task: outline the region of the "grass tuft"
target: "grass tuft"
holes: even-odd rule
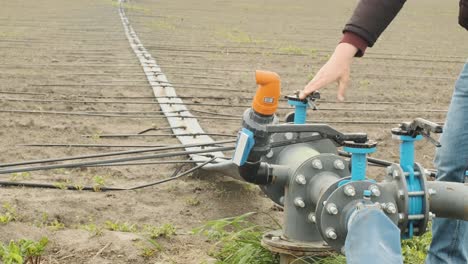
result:
[[[273,255],[261,245],[261,238],[264,232],[273,229],[265,226],[256,225],[246,219],[255,213],[248,213],[240,216],[211,221],[199,228],[192,230],[196,234],[202,234],[206,236],[211,240],[216,242],[215,246],[212,251],[211,255],[220,261],[217,263],[234,264],[255,264],[278,263],[279,259],[277,256]]]
[[[217,259],[217,263],[222,264],[279,264],[279,257],[273,254],[262,246],[260,242],[264,233],[273,228],[269,227],[256,225],[247,219],[255,213],[248,213],[241,216],[210,221],[204,225],[192,231],[196,234],[202,234],[215,243],[211,250],[210,255]],[[425,235],[408,240],[402,241],[402,248],[404,264],[420,264],[424,262],[432,237],[429,231]],[[298,259],[298,263],[323,264],[346,264],[346,259],[344,255],[335,254],[328,257],[322,258],[318,258]]]

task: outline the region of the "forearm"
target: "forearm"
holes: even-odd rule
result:
[[[358,4],[351,18],[343,30],[344,36],[341,42],[351,44],[359,49],[356,56],[362,56],[367,46],[372,47],[382,33],[393,20],[404,5],[405,0],[361,0]]]

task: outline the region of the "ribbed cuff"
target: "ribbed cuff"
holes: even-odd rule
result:
[[[361,37],[358,35],[352,32],[346,31],[348,32],[345,32],[341,41],[339,42],[342,43],[346,43],[350,44],[354,46],[358,49],[357,54],[356,52],[355,57],[362,57],[364,54],[368,46],[367,42]]]
[[[460,0],[459,20],[459,24],[463,27],[468,30],[468,1],[466,1],[462,0],[461,2]]]

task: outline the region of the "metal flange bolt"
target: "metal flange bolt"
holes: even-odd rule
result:
[[[308,216],[308,220],[313,223],[316,223],[316,217],[315,213],[310,213]]]
[[[337,235],[335,229],[333,228],[327,228],[325,232],[325,235],[329,238],[333,240],[336,240],[337,239]]]
[[[295,182],[301,185],[305,185],[307,183],[306,180],[305,176],[301,174],[299,175],[297,175],[295,179]]]
[[[291,132],[288,132],[284,134],[285,139],[288,140],[292,140],[294,136],[295,135]]]
[[[305,203],[303,199],[299,197],[298,197],[294,199],[294,205],[298,207],[303,208],[305,207]]]
[[[323,167],[323,166],[322,162],[318,159],[314,159],[312,162],[312,166],[313,168],[321,170]]]
[[[274,154],[273,150],[271,150],[265,155],[267,158],[271,158],[275,155]]]
[[[327,203],[326,209],[328,213],[334,215],[338,214],[338,210],[337,206],[333,203],[329,203],[328,205]]]
[[[346,185],[343,190],[344,190],[345,195],[349,196],[350,197],[356,196],[355,195],[356,193],[355,188],[351,185]]]
[[[369,189],[371,192],[373,196],[379,197],[381,194],[381,192],[379,188],[377,188],[379,187],[375,185],[371,185],[369,188]]]
[[[345,165],[343,161],[339,159],[335,160],[333,164],[335,169],[339,170],[343,170],[345,169]]]
[[[398,211],[397,210],[396,206],[392,203],[387,203],[385,207],[385,211],[390,214],[394,214]]]

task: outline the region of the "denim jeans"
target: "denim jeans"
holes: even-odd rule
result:
[[[443,133],[440,139],[442,146],[437,150],[435,160],[435,165],[438,171],[437,180],[441,181],[460,182],[465,182],[466,178],[465,173],[468,167],[468,61],[464,67],[456,83],[450,106],[447,115]],[[468,221],[456,220],[452,220],[441,218],[434,218],[432,226],[433,238],[425,264],[468,264]]]

